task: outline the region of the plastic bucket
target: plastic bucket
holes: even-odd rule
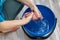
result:
[[[43,38],[48,38],[53,32],[56,26],[57,21],[55,16],[51,9],[45,6],[41,5],[37,5],[38,8],[42,14],[44,18],[48,20],[49,26],[49,30],[47,31],[45,31],[39,34],[38,32],[41,30],[39,30],[40,26],[41,25],[37,26],[39,23],[36,24],[37,21],[34,21],[32,20],[27,24],[23,26],[24,31],[31,37],[36,38],[40,38],[38,37]],[[23,16],[26,12],[30,12],[31,11],[30,8],[27,8],[23,14]],[[40,20],[39,19],[39,21],[40,21]],[[36,32],[36,30],[37,30],[37,31]]]

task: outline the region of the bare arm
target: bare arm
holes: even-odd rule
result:
[[[21,20],[17,20],[5,21],[0,23],[0,31],[7,30],[14,27],[24,25],[28,23],[31,19],[32,18],[32,14],[26,18],[25,17]],[[33,2],[30,0],[17,0],[25,4],[29,7],[30,7],[32,11],[33,9],[35,14],[33,16],[33,20],[35,16],[36,19],[37,18],[42,18],[42,16],[38,9],[35,5],[34,2]]]
[[[14,20],[8,21],[0,22],[0,31],[8,30],[12,28],[24,25],[28,23],[31,19],[33,15],[33,12],[32,15],[30,12],[31,15],[27,16],[29,17],[25,17],[25,14],[24,17],[20,20]]]
[[[25,4],[32,9],[30,10],[32,10],[36,7],[33,1],[29,0],[16,0]]]
[[[25,4],[29,7],[30,7],[30,9],[34,11],[33,21],[35,19],[41,18],[39,19],[43,19],[43,17],[41,13],[38,9],[33,1],[29,0],[16,0]]]

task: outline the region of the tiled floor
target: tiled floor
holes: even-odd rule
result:
[[[19,27],[21,28],[16,31],[5,35],[0,34],[2,35],[0,35],[0,40],[60,40],[60,26],[59,28],[60,24],[60,7],[58,5],[58,1],[56,0],[34,0],[35,3],[38,4],[46,5],[47,6],[53,10],[58,20],[56,28],[53,34],[47,39],[29,39],[31,38],[27,37],[27,34],[26,36],[22,29],[21,27]],[[16,19],[19,19],[22,14],[20,14],[24,12],[24,10],[28,7],[25,6]]]

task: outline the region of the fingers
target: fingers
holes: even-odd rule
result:
[[[32,12],[27,15],[26,19],[31,20],[33,16],[33,12]]]
[[[22,20],[22,25],[24,25],[28,23],[28,21],[29,23],[33,16],[33,13],[32,12],[28,14],[25,14]],[[26,18],[26,15],[30,15],[28,16]]]
[[[34,13],[38,20],[39,19],[43,19],[43,17],[41,13],[38,9],[37,7],[35,10],[34,8]]]
[[[37,19],[43,19],[43,17],[41,13],[39,13],[35,12],[35,17],[36,15]]]
[[[24,14],[23,18],[29,17],[28,16],[29,12],[28,12]]]
[[[38,19],[35,15],[34,13],[32,19],[33,20],[37,20]]]

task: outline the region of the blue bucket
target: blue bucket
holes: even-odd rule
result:
[[[56,26],[56,21],[57,21],[55,16],[53,12],[51,11],[52,10],[47,7],[42,5],[37,5],[38,8],[42,14],[44,18],[45,19],[49,22],[46,24],[49,24],[49,30],[47,32],[45,29],[45,31],[41,33],[37,33],[41,30],[40,29],[38,29],[42,27],[39,25],[37,25],[41,23],[38,21],[42,21],[40,20],[33,21],[32,19],[28,24],[27,24],[23,26],[24,31],[31,37],[35,38],[42,37],[40,38],[45,38],[49,37],[54,30]],[[30,8],[27,8],[23,14],[23,16],[26,12],[30,12],[31,11]],[[36,23],[37,22],[39,23]]]

